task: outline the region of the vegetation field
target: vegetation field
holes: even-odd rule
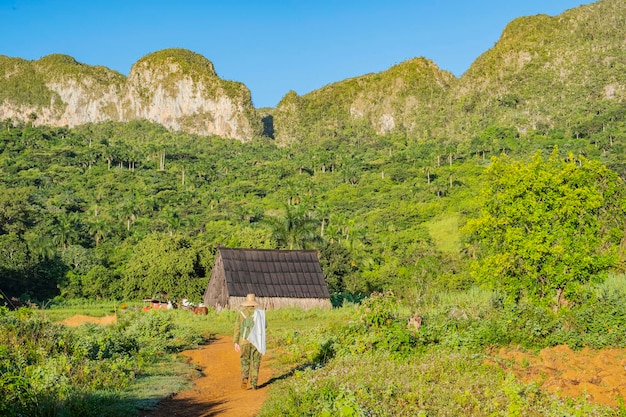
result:
[[[410,309],[391,292],[375,294],[358,304],[348,302],[331,310],[282,309],[268,312],[268,355],[263,359],[271,364],[273,374],[279,376],[269,387],[269,398],[260,411],[261,416],[292,415],[359,415],[386,416],[407,415],[540,416],[619,416],[625,413],[621,399],[625,386],[598,379],[585,390],[560,392],[542,385],[542,378],[526,378],[534,368],[538,350],[551,347],[568,346],[570,356],[584,351],[626,347],[624,307],[626,284],[623,276],[612,276],[608,282],[594,288],[588,304],[553,313],[529,304],[503,305],[493,293],[482,290],[443,293],[436,302],[422,304],[417,310]],[[2,409],[3,415],[104,415],[139,415],[141,410],[153,410],[159,399],[188,387],[196,372],[176,353],[198,346],[218,335],[230,335],[235,317],[232,311],[210,312],[209,316],[198,316],[183,310],[117,312],[117,321],[108,325],[66,326],[51,320],[48,314],[61,318],[64,306],[50,310],[26,309],[2,312]],[[67,305],[70,312],[94,313],[107,308],[108,302],[98,306]],[[423,318],[418,329],[406,325],[416,311]],[[610,402],[598,395],[602,387],[614,394]],[[616,357],[624,363],[626,350]],[[563,369],[571,374],[581,369]]]

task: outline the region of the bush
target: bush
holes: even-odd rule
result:
[[[162,312],[146,313],[125,313],[117,325],[104,327],[88,324],[72,328],[53,323],[43,318],[37,310],[23,309],[13,312],[0,308],[0,416],[19,416],[128,415],[128,404],[116,405],[121,390],[129,386],[146,359],[154,361],[154,352],[159,350],[173,352],[193,346],[202,340],[202,336],[190,326],[176,324],[175,313]]]

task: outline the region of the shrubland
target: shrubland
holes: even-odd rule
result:
[[[557,312],[525,302],[509,304],[497,293],[481,290],[448,293],[436,302],[421,304],[418,311],[422,318],[422,326],[416,331],[407,326],[407,320],[413,313],[392,293],[375,294],[359,305],[345,305],[328,313],[324,324],[306,329],[290,328],[274,330],[273,340],[276,359],[287,378],[280,378],[273,384],[270,397],[261,410],[260,416],[392,416],[403,415],[426,416],[563,416],[618,416],[624,413],[623,407],[613,408],[588,402],[583,398],[561,398],[542,389],[535,383],[524,383],[516,379],[496,352],[501,347],[518,346],[532,351],[567,343],[575,350],[583,348],[626,347],[623,313],[614,314],[624,308],[624,276],[612,276],[607,283],[596,286],[583,304]]]
[[[119,416],[137,413],[138,407],[148,407],[171,390],[186,385],[185,375],[191,374],[189,368],[170,355],[208,340],[211,336],[195,317],[186,312],[128,312],[119,314],[117,323],[107,326],[87,324],[76,327],[69,327],[50,320],[44,310],[23,307],[13,313],[2,307],[0,314],[0,413],[4,416],[56,416],[101,415]],[[144,383],[151,380],[149,392],[141,392]],[[167,382],[165,387],[154,381]]]
[[[533,351],[565,343],[574,349],[626,348],[625,325],[626,282],[623,275],[612,275],[602,284],[595,284],[580,303],[555,310],[524,300],[512,303],[496,291],[475,288],[459,291],[443,291],[427,295],[411,307],[392,291],[375,293],[356,303],[345,299],[342,305],[329,310],[291,308],[268,311],[268,355],[264,360],[271,364],[273,376],[269,388],[269,398],[259,414],[263,416],[289,415],[332,416],[458,415],[462,413],[474,416],[513,415],[559,416],[564,415],[617,416],[624,411],[592,403],[583,398],[565,399],[546,392],[537,385],[516,380],[496,353],[499,348],[515,346]],[[233,311],[209,312],[209,316],[197,316],[183,310],[151,311],[117,310],[117,323],[106,326],[89,324],[70,328],[50,319],[59,319],[78,312],[94,314],[111,313],[110,304],[74,302],[45,309],[27,308],[0,312],[0,371],[3,415],[133,415],[155,406],[158,399],[184,387],[188,378],[196,371],[175,357],[177,352],[207,342],[217,335],[230,335],[235,317]],[[419,328],[406,325],[416,313],[421,317]]]

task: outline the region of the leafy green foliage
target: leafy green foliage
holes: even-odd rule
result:
[[[381,350],[393,354],[404,355],[417,345],[417,340],[407,326],[406,319],[399,314],[401,307],[397,298],[391,292],[380,294],[374,294],[363,301],[359,307],[357,319],[339,338],[342,342],[334,348],[341,353],[361,354],[368,352]]]
[[[92,342],[86,341],[68,329],[41,319],[27,310],[20,310],[20,315],[3,313],[0,318],[1,334],[0,346],[1,354],[0,362],[1,388],[3,392],[0,401],[0,410],[6,411],[8,415],[43,415],[78,398],[78,392],[126,386],[134,376],[135,364],[130,353],[137,350],[132,343],[125,342],[117,336],[105,335],[95,336],[93,328],[90,332]]]
[[[0,201],[0,233],[10,251],[0,253],[0,271],[6,279],[5,291],[14,296],[48,298],[59,289],[65,298],[82,297],[152,297],[160,285],[169,288],[180,279],[187,280],[185,296],[198,297],[213,263],[215,246],[274,248],[304,247],[320,249],[326,274],[333,291],[365,294],[392,288],[401,298],[419,299],[438,289],[461,289],[473,285],[466,263],[476,255],[476,246],[461,248],[457,227],[480,208],[476,195],[487,161],[483,155],[494,152],[482,144],[453,151],[447,146],[411,142],[406,136],[377,137],[370,148],[337,143],[328,148],[297,146],[282,149],[263,139],[247,143],[168,132],[160,126],[144,122],[124,124],[107,123],[68,130],[10,125],[0,132],[0,166],[4,174],[0,183],[5,199]],[[616,167],[617,140],[606,155],[592,146],[587,148],[589,160],[601,160]],[[573,140],[559,132],[541,139],[569,150]],[[520,139],[526,146],[516,149],[521,158],[535,147],[536,131]],[[621,131],[615,115],[604,124],[617,135]],[[178,239],[187,242],[173,252],[165,247]],[[169,259],[178,267],[169,269],[164,259]],[[170,258],[179,250],[180,260]],[[485,134],[492,138],[493,129]]]
[[[326,250],[325,272],[334,292],[366,293],[391,287],[405,289],[414,278],[423,283],[438,279],[433,269],[441,256],[430,237],[428,229],[420,224],[440,214],[449,201],[436,196],[424,177],[415,178],[413,174],[386,176],[380,172],[402,171],[406,161],[419,166],[434,155],[425,144],[422,151],[400,143],[373,149],[342,147],[337,149],[279,148],[264,139],[247,143],[168,132],[160,126],[144,122],[134,122],[125,124],[107,123],[71,129],[38,128],[11,124],[0,132],[0,164],[3,174],[0,186],[7,198],[0,202],[0,235],[14,248],[12,258],[0,259],[1,271],[11,285],[2,289],[16,296],[47,298],[59,289],[64,298],[144,298],[153,296],[156,290],[198,298],[208,278],[218,243],[232,247],[276,248],[303,247]],[[458,259],[445,263],[451,274]],[[454,184],[450,198],[463,188]],[[342,159],[337,154],[352,155]]]
[[[318,228],[318,224],[311,212],[301,205],[293,205],[289,204],[285,206],[285,214],[281,217],[276,217],[268,216],[265,220],[272,230],[273,237],[280,248],[291,250],[298,249],[305,249],[311,244],[322,239],[317,232]]]
[[[200,294],[206,286],[207,280],[203,279],[207,274],[202,263],[202,254],[201,249],[193,247],[193,243],[188,239],[179,235],[172,236],[158,233],[147,236],[136,246],[128,262],[125,273],[124,298],[136,298],[142,294],[156,294],[160,292],[166,292],[177,300],[185,297],[185,294]]]
[[[547,161],[537,153],[531,162],[515,161],[505,157],[495,159],[487,171],[482,216],[468,222],[466,228],[471,236],[470,242],[480,245],[476,276],[493,286],[506,292],[509,297],[516,300],[525,295],[551,304],[557,309],[566,299],[576,303],[588,282],[601,276],[617,264],[616,251],[622,235],[621,219],[625,205],[623,187],[616,175],[601,164],[584,158],[576,159],[570,154],[567,159],[561,159],[556,149]]]
[[[126,404],[120,400],[124,391],[134,383],[138,373],[149,368],[151,363],[159,358],[154,354],[159,351],[178,352],[202,342],[202,335],[194,327],[163,312],[142,314],[129,312],[121,315],[118,324],[105,327],[88,324],[73,329],[42,319],[38,311],[26,309],[10,312],[0,307],[0,395],[0,411],[3,416],[91,415],[123,416],[136,411],[136,405]],[[189,312],[181,312],[190,317]]]

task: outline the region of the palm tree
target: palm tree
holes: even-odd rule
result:
[[[62,213],[57,216],[56,221],[51,230],[53,236],[52,238],[54,243],[66,249],[68,245],[74,242],[78,236],[78,232],[76,226],[77,222],[75,216],[66,213]]]
[[[285,213],[284,217],[279,217],[267,216],[264,220],[270,227],[279,247],[286,248],[290,250],[299,249],[303,249],[309,246],[313,243],[321,241],[321,238],[317,232],[319,221],[313,217],[312,213],[300,205],[285,205]]]
[[[29,250],[38,260],[43,261],[52,259],[56,253],[53,242],[51,240],[48,236],[40,236],[28,241]]]
[[[321,219],[320,231],[320,235],[323,239],[324,235],[325,229],[328,224],[329,219],[331,211],[331,206],[326,202],[324,201],[316,206],[316,214],[319,219]]]
[[[167,226],[168,232],[170,236],[173,236],[174,232],[182,228],[186,224],[185,219],[181,216],[177,210],[169,208],[166,208],[163,212],[164,219]]]
[[[88,228],[89,233],[93,236],[97,248],[100,241],[105,239],[109,235],[111,231],[110,221],[101,217],[100,217],[95,220],[89,223]]]
[[[120,204],[119,209],[119,215],[125,220],[126,226],[127,231],[130,231],[130,227],[137,219],[140,207],[139,208],[139,203],[135,197],[136,196],[130,196]]]

